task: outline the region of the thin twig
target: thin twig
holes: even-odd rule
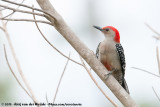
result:
[[[5,45],[3,45],[4,49],[5,57],[7,64],[12,74],[18,83],[21,87],[27,94],[31,99],[35,102],[33,98],[32,97],[24,87],[20,82],[15,74],[12,69],[9,63],[6,51]]]
[[[156,49],[156,53],[158,65],[159,73],[160,75],[160,62],[159,53],[159,49],[157,45]]]
[[[14,21],[21,21],[34,22],[43,23],[53,26],[50,22],[45,21],[41,20],[37,20],[27,19],[12,19],[14,18],[10,19],[6,18],[7,19],[1,18],[0,19],[1,20]]]
[[[69,60],[68,58],[67,61],[62,73],[60,78],[59,81],[56,91],[53,101],[53,105],[54,105],[56,98],[56,97],[58,93],[59,87],[62,80],[64,74],[66,70]],[[70,58],[70,53],[68,57]],[[52,105],[52,107],[53,107],[53,106]]]
[[[8,18],[7,17],[11,18],[16,11],[12,11],[11,13],[7,15],[8,16],[4,18]],[[22,3],[26,0],[21,0],[23,1],[19,4],[24,4]],[[7,26],[8,21],[5,23]],[[21,6],[19,6],[15,9],[17,9]],[[15,2],[16,2],[16,1],[15,0]]]
[[[16,11],[12,11],[11,13],[7,15],[0,19],[4,19],[12,15],[14,15],[12,14]]]
[[[46,92],[46,99],[48,107],[50,107],[47,94]]]
[[[147,23],[144,24],[152,31],[159,36],[160,36],[160,33],[158,32],[154,29]]]
[[[130,67],[134,69],[135,69],[146,72],[147,73],[160,78],[160,76],[150,72],[146,70],[135,67]]]
[[[13,10],[11,13],[3,17],[3,18],[7,18],[7,17],[11,18],[16,11]],[[6,21],[5,25],[7,25],[8,21]],[[20,3],[22,4],[25,0],[24,0]],[[19,6],[15,9],[17,9],[21,6]],[[16,2],[16,1],[17,0],[13,1]],[[7,6],[9,6],[8,4]],[[5,7],[4,9],[6,9]]]
[[[44,13],[49,16],[55,20],[55,17],[53,16],[49,13],[43,10],[36,8],[23,4],[18,3],[7,0],[0,0],[2,1],[10,3],[16,5],[28,8],[34,10]]]
[[[153,86],[152,85],[152,90],[153,90],[158,100],[160,101],[160,98],[155,90]]]
[[[8,42],[11,50],[11,52],[16,63],[16,65],[20,74],[21,77],[26,86],[30,93],[35,102],[38,103],[38,101],[35,96],[32,90],[25,77],[23,73],[19,62],[13,47],[9,34],[7,30],[7,28],[3,20],[1,20],[2,22],[2,27],[3,27],[5,32],[4,32],[6,36]],[[3,17],[1,10],[0,12],[0,17]],[[39,107],[39,105],[37,106]]]
[[[160,36],[151,36],[157,40],[160,40]]]
[[[1,10],[0,8],[0,11],[6,10],[6,8],[2,8]],[[14,2],[18,1],[16,0],[12,1]],[[11,5],[13,4],[9,4],[7,6]]]
[[[6,0],[0,0],[2,1],[10,3],[16,5],[28,8],[34,10],[44,13],[48,14],[49,16],[49,13],[37,8],[32,7],[24,4],[17,3],[12,1]]]
[[[0,28],[4,33],[5,31],[5,29],[4,28],[0,26]]]
[[[36,26],[40,33],[47,43],[59,53],[66,58],[79,65],[84,66],[82,64],[72,59],[65,55],[60,51],[51,43],[49,41],[44,35],[40,29],[37,23],[35,22]],[[36,20],[36,18],[34,14],[33,16],[34,20]],[[33,11],[33,10],[32,9],[32,11]]]
[[[80,58],[84,68],[85,68],[91,78],[95,84],[106,98],[115,106],[113,107],[118,107],[118,105],[113,102],[105,93],[102,88],[101,88],[97,82],[94,78],[90,71],[92,69],[89,70],[85,64],[82,58],[81,59],[81,55]]]
[[[32,14],[44,17],[44,14],[32,12],[23,10],[17,9],[10,7],[0,4],[0,7],[4,7],[4,8],[18,12],[30,14]],[[3,17],[2,16],[2,18],[3,18]]]

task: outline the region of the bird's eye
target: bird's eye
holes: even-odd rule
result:
[[[109,31],[108,27],[107,29],[104,30]]]

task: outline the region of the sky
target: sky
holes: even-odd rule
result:
[[[147,23],[157,31],[160,29],[160,15],[158,14],[160,9],[159,5],[160,1],[158,0],[103,0],[99,1],[95,0],[50,0],[55,9],[60,13],[66,22],[76,34],[86,45],[88,47],[95,52],[99,42],[101,42],[104,38],[103,34],[92,27],[94,25],[103,27],[108,25],[113,26],[119,30],[121,38],[121,43],[124,49],[127,64],[125,77],[132,97],[137,103],[143,105],[143,104],[155,106],[160,105],[160,103],[153,92],[152,88],[153,86],[157,93],[160,97],[160,92],[157,91],[160,89],[160,80],[156,77],[139,70],[134,69],[130,67],[136,67],[147,70],[158,75],[158,68],[156,56],[156,46],[159,46],[159,41],[157,41],[151,36],[157,36],[144,24]],[[45,98],[46,92],[50,102],[52,102],[59,80],[64,68],[67,59],[62,56],[51,47],[42,37],[38,31],[34,23],[26,22],[9,22],[7,26],[16,54],[26,78],[37,98],[41,102],[46,102]],[[61,83],[58,94],[57,93],[56,103],[81,103],[83,107],[95,107],[99,106],[103,107],[112,105],[103,95],[93,82],[87,73],[84,68],[70,61],[68,65]],[[33,102],[21,88],[17,83],[11,73],[6,63],[3,48],[3,44],[6,44],[8,58],[14,71],[19,78],[20,77],[6,39],[4,33],[0,30],[0,60],[0,77],[2,78],[11,80],[13,89],[10,93],[12,101],[23,102]],[[51,26],[43,24],[39,24],[42,31],[51,43],[66,55],[71,54],[71,58],[79,62],[80,62],[79,56],[69,43]],[[122,106],[122,105],[93,71],[92,73],[100,85],[108,96],[119,105]],[[15,13],[12,18],[26,18],[31,19],[34,18],[30,15],[19,13]],[[34,1],[26,1],[23,3],[25,4],[39,8],[38,4]],[[3,14],[9,13],[11,11],[5,10]],[[45,18],[37,17],[37,19],[46,20]],[[15,7],[17,6],[10,5],[9,6]],[[19,9],[25,9],[24,7]],[[16,1],[20,2],[21,0]]]

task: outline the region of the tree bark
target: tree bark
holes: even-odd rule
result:
[[[112,75],[107,79],[105,79],[105,74],[109,73],[99,60],[98,60],[93,52],[80,40],[70,28],[65,22],[63,19],[57,12],[51,4],[49,0],[37,0],[37,2],[43,10],[51,14],[54,18],[50,17],[51,16],[46,16],[46,17],[52,24],[59,33],[68,41],[71,45],[81,56],[90,66],[103,81],[114,94],[125,107],[138,107],[138,106],[135,102],[130,96],[121,86],[117,81]]]

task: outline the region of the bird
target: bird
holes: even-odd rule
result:
[[[96,56],[99,60],[105,67],[110,72],[109,74],[113,75],[115,78],[119,83],[126,91],[129,95],[129,91],[125,78],[124,79],[125,74],[125,70],[126,64],[125,59],[124,50],[120,42],[120,36],[119,32],[115,27],[111,26],[107,26],[100,28],[102,27],[96,26],[92,26],[95,28],[101,31],[104,35],[105,39],[101,42],[98,45],[96,52]]]

